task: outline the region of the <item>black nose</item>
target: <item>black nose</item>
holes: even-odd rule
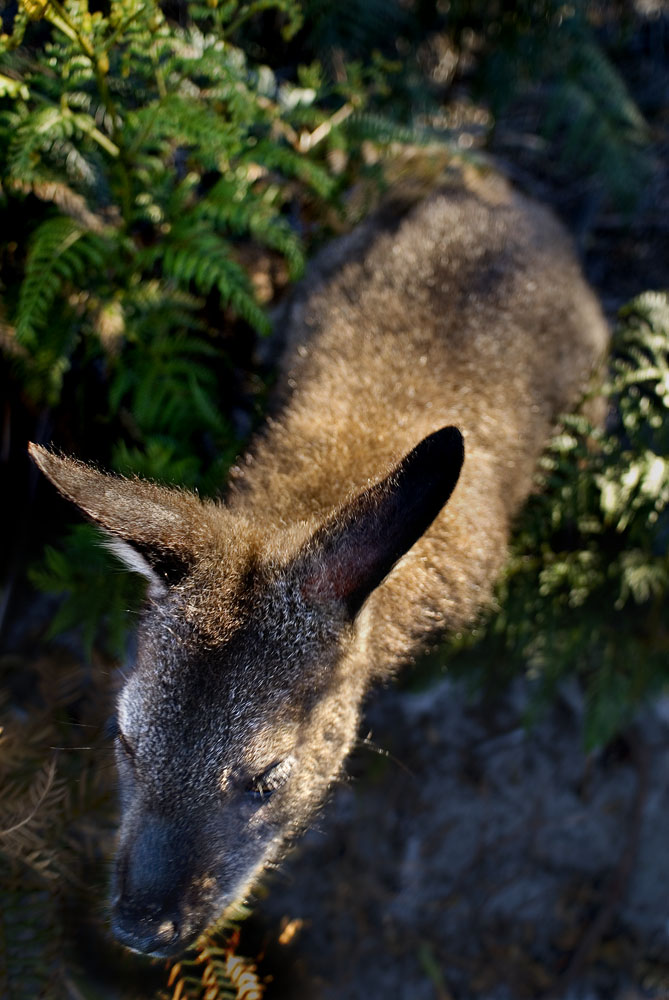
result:
[[[118,940],[132,950],[160,957],[178,953],[183,947],[183,899],[189,880],[189,857],[182,830],[169,819],[149,812],[141,812],[136,829],[131,831],[121,843],[116,863],[112,894],[112,931]]]
[[[180,928],[178,920],[174,916],[164,915],[157,917],[136,917],[118,908],[114,914],[112,920],[112,933],[124,945],[134,951],[160,957],[165,957],[178,953],[182,948]]]

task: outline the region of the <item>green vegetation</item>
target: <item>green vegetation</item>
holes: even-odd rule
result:
[[[248,368],[254,333],[267,334],[271,325],[259,297],[270,298],[275,288],[266,272],[275,271],[279,288],[300,275],[304,261],[302,236],[337,207],[348,177],[334,175],[326,158],[331,147],[359,149],[362,138],[348,141],[349,118],[364,106],[380,80],[380,67],[353,73],[351,84],[329,87],[316,67],[300,71],[294,84],[283,83],[265,66],[254,65],[232,41],[248,17],[261,9],[275,8],[283,37],[291,36],[301,21],[293,0],[256,4],[191,5],[185,28],[168,22],[156,0],[113,2],[106,13],[90,13],[87,3],[23,3],[10,34],[0,39],[0,175],[2,179],[4,248],[0,256],[4,315],[9,333],[5,347],[31,411],[51,414],[62,446],[93,457],[125,474],[139,474],[212,492],[219,488],[242,443],[230,417],[236,405],[252,409],[264,392],[261,379],[251,375],[241,390],[235,364]],[[118,654],[123,646],[123,615],[138,589],[127,577],[117,577],[109,603],[102,596],[115,565],[87,529],[76,529],[59,552],[51,550],[33,578],[40,588],[64,591],[70,596],[52,624],[51,633],[83,621],[87,649],[104,636]]]
[[[280,255],[292,279],[303,269],[302,244],[288,217],[292,199],[332,199],[335,183],[318,158],[302,151],[305,137],[324,120],[315,89],[281,87],[271,72],[252,65],[228,39],[253,10],[235,3],[201,8],[193,5],[188,28],[168,24],[157,2],[112,2],[108,14],[90,13],[86,3],[24,3],[1,49],[5,62],[3,109],[0,118],[0,151],[8,248],[3,264],[6,314],[15,331],[17,371],[34,403],[57,408],[65,389],[76,392],[80,419],[95,421],[101,437],[111,436],[111,462],[116,468],[201,485],[219,482],[236,441],[215,402],[224,380],[223,328],[236,319],[265,334],[270,324],[241,258],[248,244]],[[30,18],[44,18],[54,29],[38,50],[29,47]],[[295,30],[299,19],[295,5],[279,2],[285,35]]]
[[[524,672],[536,680],[536,707],[549,700],[561,680],[580,676],[586,696],[586,745],[591,748],[609,740],[627,724],[645,697],[660,690],[669,678],[669,469],[669,296],[647,292],[622,310],[612,350],[611,372],[603,393],[610,407],[605,429],[595,426],[582,415],[566,416],[542,460],[537,491],[531,497],[518,524],[506,573],[499,587],[499,612],[473,636],[464,640],[469,648],[449,665],[487,684],[503,683]]]

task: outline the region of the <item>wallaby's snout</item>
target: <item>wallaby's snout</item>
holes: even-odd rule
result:
[[[124,945],[156,956],[182,951],[283,852],[288,841],[308,825],[354,743],[364,695],[374,681],[387,677],[439,632],[464,628],[488,600],[504,560],[510,522],[530,490],[537,458],[558,414],[577,400],[585,379],[607,345],[607,327],[561,227],[546,211],[489,180],[490,190],[438,192],[393,225],[375,218],[325,256],[289,307],[290,346],[283,376],[283,409],[235,470],[226,505],[202,502],[193,494],[134,479],[122,479],[32,446],[32,456],[51,481],[110,536],[115,554],[149,581],[149,598],[139,629],[137,661],[119,697],[116,745],[123,815],[113,894],[113,929]]]
[[[122,842],[117,859],[112,896],[112,930],[117,939],[134,951],[159,955],[178,953],[189,942],[183,940],[188,931],[184,923],[183,902],[189,852],[181,832],[170,820],[145,816],[136,837]]]

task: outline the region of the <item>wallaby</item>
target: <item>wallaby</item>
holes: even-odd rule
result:
[[[439,632],[465,627],[487,601],[505,556],[510,522],[531,489],[536,461],[558,415],[576,402],[589,373],[607,347],[607,327],[561,226],[550,213],[492,176],[441,188],[400,217],[380,212],[324,252],[284,313],[287,344],[279,392],[282,403],[234,472],[225,504],[202,500],[188,492],[115,476],[33,445],[30,454],[56,487],[107,533],[119,558],[149,581],[134,666],[118,698],[116,743],[122,817],[112,893],[112,924],[117,939],[134,950],[161,956],[182,951],[234,900],[246,894],[264,868],[280,859],[288,842],[306,826],[341,770],[356,736],[363,697],[373,682],[388,677]]]

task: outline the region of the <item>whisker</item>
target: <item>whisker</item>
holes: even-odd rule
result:
[[[390,760],[412,777],[416,777],[415,772],[387,749],[380,746],[372,741],[369,734],[367,737],[357,739],[355,744],[361,746],[380,756],[384,757]]]
[[[48,748],[52,750],[63,751],[87,751],[97,749],[96,747],[92,746],[66,747],[68,746],[51,746]]]

